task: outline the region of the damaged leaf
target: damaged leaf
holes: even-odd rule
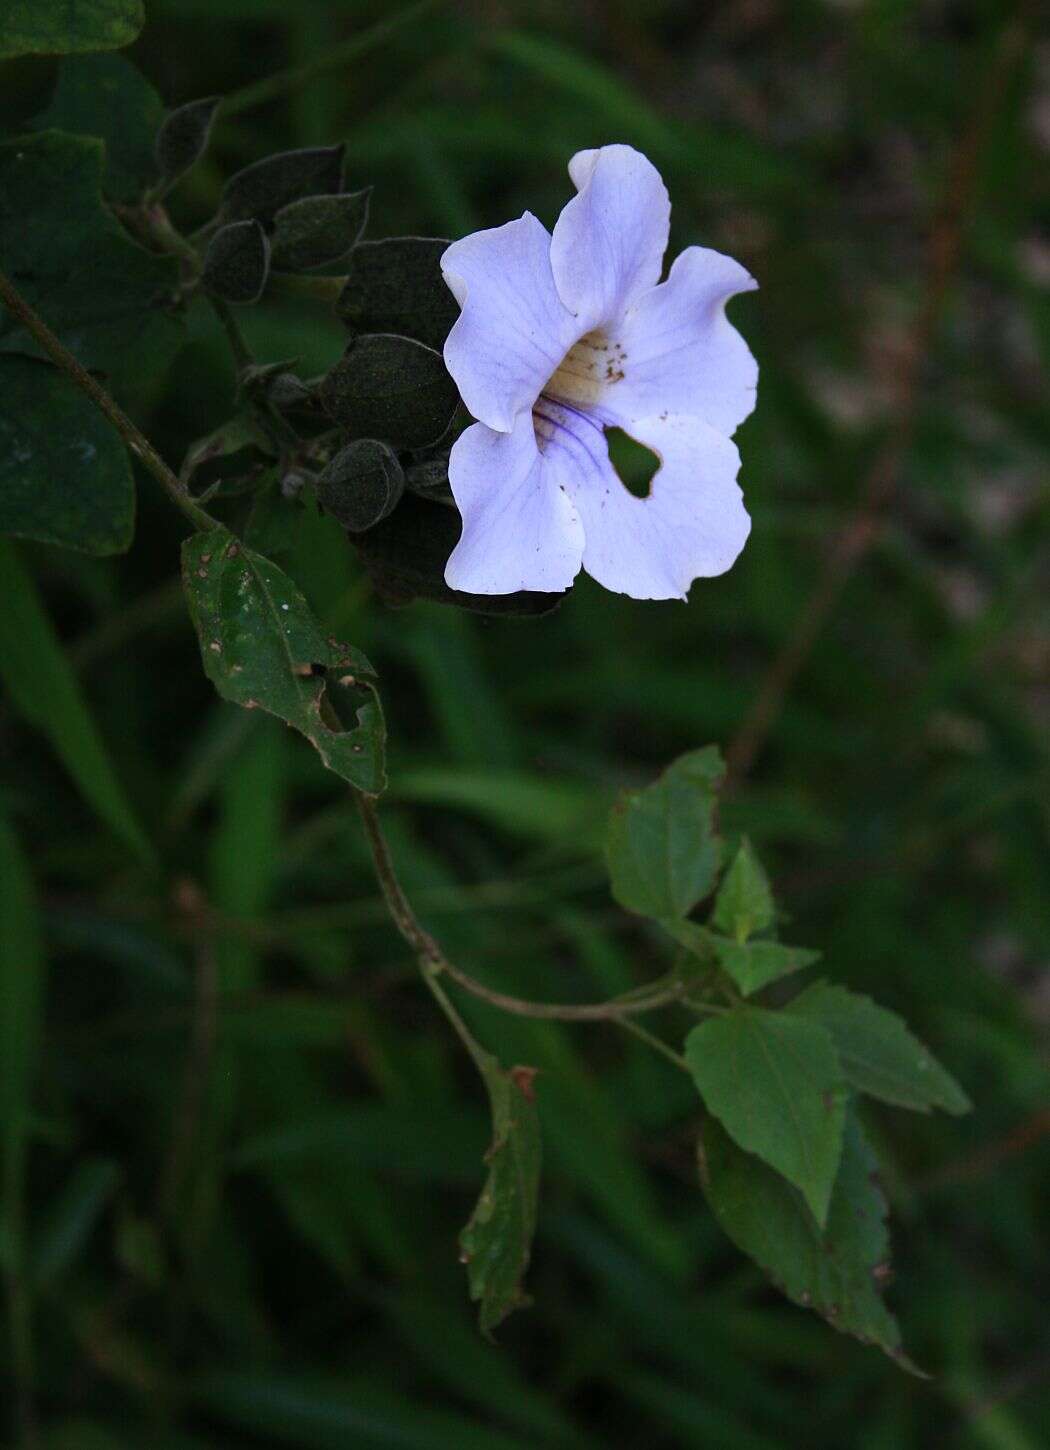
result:
[[[314,745],[326,766],[359,790],[378,795],[385,787],[384,757],[385,729],[373,668],[363,654],[324,635],[299,589],[285,573],[266,558],[243,545],[227,529],[219,528],[192,536],[183,546],[183,579],[206,673],[222,697],[246,708],[262,708],[298,730]],[[343,730],[335,712],[336,686],[366,696],[356,710],[356,725]]]
[[[529,1262],[536,1223],[541,1153],[540,1130],[533,1083],[534,1069],[519,1066],[507,1071],[488,1053],[478,1055],[478,1065],[488,1090],[494,1135],[486,1157],[488,1176],[471,1218],[460,1236],[461,1257],[467,1268],[471,1299],[478,1303],[480,1329],[487,1337],[512,1311],[529,1303],[521,1284]]]

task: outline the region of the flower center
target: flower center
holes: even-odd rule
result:
[[[542,390],[542,394],[557,400],[586,405],[596,403],[606,387],[624,378],[623,364],[627,360],[622,345],[611,339],[602,330],[595,330],[586,334],[571,347]]]

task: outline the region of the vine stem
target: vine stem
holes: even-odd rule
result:
[[[659,1037],[629,1017],[622,1016],[615,1020],[621,1028],[645,1043],[664,1057],[680,1070],[691,1076],[691,1071],[685,1057],[677,1052]]]
[[[354,795],[381,889],[394,924],[417,955],[421,969],[433,992],[438,975],[445,974],[460,987],[492,1006],[513,1015],[539,1019],[566,1021],[609,1021],[625,1023],[629,1018],[677,1002],[682,990],[678,983],[656,988],[649,994],[640,994],[631,998],[591,1004],[560,1004],[537,1002],[510,995],[487,986],[448,960],[437,942],[419,923],[399,881],[373,798],[355,790]]]
[[[217,521],[193,499],[186,487],[164,461],[152,444],[97,381],[65,346],[18,291],[4,273],[0,271],[0,298],[8,310],[30,333],[48,356],[94,404],[119,433],[128,448],[161,485],[175,505],[199,531],[217,527]]]

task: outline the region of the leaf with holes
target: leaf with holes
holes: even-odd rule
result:
[[[746,1006],[707,1020],[693,1028],[686,1039],[685,1058],[705,1105],[742,1149],[760,1157],[801,1191],[819,1224],[823,1226],[841,1154],[846,1103],[843,1073],[831,1037],[822,1027],[777,1012]]]
[[[385,730],[373,669],[363,654],[324,635],[299,589],[282,570],[235,539],[227,530],[220,528],[193,536],[183,544],[183,578],[206,672],[222,697],[247,708],[261,708],[282,719],[309,739],[328,768],[362,791],[376,795],[385,788],[384,758]],[[334,691],[324,700],[329,684],[365,694],[365,701],[356,710],[356,726],[342,730],[327,720],[335,708]]]
[[[460,1238],[461,1256],[467,1267],[471,1298],[479,1304],[479,1327],[488,1336],[514,1310],[530,1302],[520,1286],[529,1262],[536,1224],[541,1154],[540,1130],[533,1085],[534,1069],[520,1066],[505,1072],[494,1057],[482,1053],[478,1062],[488,1091],[494,1136],[486,1156],[489,1176],[473,1213]]]

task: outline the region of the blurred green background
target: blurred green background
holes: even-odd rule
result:
[[[510,1020],[471,1000],[462,1009],[492,1051],[539,1067],[546,1161],[529,1309],[488,1344],[476,1333],[454,1241],[478,1191],[488,1131],[483,1092],[385,917],[349,799],[300,738],[218,701],[205,680],[176,579],[181,520],[144,480],[133,552],[112,562],[23,546],[149,853],[132,852],[79,797],[58,755],[10,699],[0,715],[4,799],[34,878],[24,882],[4,845],[5,962],[46,961],[46,1030],[33,1071],[25,1282],[44,1444],[57,1450],[325,1447],[498,1450],[528,1446],[1038,1450],[1050,1424],[1047,957],[1050,950],[1048,468],[1050,47],[1013,7],[984,0],[590,0],[433,5],[363,57],[218,124],[210,156],[172,198],[173,216],[189,228],[209,216],[226,174],[277,149],[347,139],[350,185],[375,184],[370,235],[457,235],[533,210],[550,225],[570,193],[565,164],[576,149],[628,140],[661,167],[674,201],[672,251],[698,241],[739,257],[762,285],[732,308],[761,365],[758,410],[738,434],[754,535],[731,574],[695,585],[689,604],[636,604],[582,582],[556,615],[540,621],[484,620],[423,603],[392,611],[376,601],[337,528],[305,518],[287,564],[330,630],[364,648],[380,669],[392,742],[384,820],[418,911],[462,966],[495,985],[536,998],[581,1000],[629,988],[662,970],[659,945],[610,902],[599,853],[603,816],[617,787],[647,780],[683,749],[734,739],[830,567],[833,598],[724,820],[751,833],[773,871],[793,941],[823,950],[829,975],[903,1013],[976,1100],[962,1121],[869,1110],[895,1218],[896,1281],[889,1294],[925,1383],[783,1302],[718,1233],[695,1182],[696,1095],[665,1063],[605,1029]],[[148,29],[129,53],[170,106],[314,61],[397,7],[327,0],[147,0]],[[221,338],[200,308],[189,347],[138,409],[144,428],[171,461],[231,411],[233,375]],[[264,303],[244,320],[259,357],[330,366],[344,334],[317,306]],[[54,69],[34,61],[16,71],[23,113],[45,102]],[[864,546],[834,573],[841,531]],[[3,1395],[12,1404],[16,1380],[5,1345]]]

